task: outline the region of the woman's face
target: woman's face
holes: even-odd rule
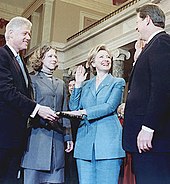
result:
[[[100,50],[96,55],[92,64],[93,67],[95,67],[97,72],[100,71],[109,72],[109,71],[111,67],[111,58],[108,52],[104,50]]]
[[[43,69],[47,70],[45,71],[49,70],[49,71],[57,69],[55,68],[58,67],[58,60],[56,52],[54,49],[51,49],[47,52],[46,52],[42,61],[43,65]]]

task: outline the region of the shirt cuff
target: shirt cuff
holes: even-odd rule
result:
[[[142,129],[149,132],[153,133],[154,131],[154,130],[143,125],[142,124]]]
[[[37,103],[36,106],[34,110],[30,116],[32,118],[34,118],[38,111],[40,107],[39,103],[38,105]]]

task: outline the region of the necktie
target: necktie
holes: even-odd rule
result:
[[[20,56],[18,54],[16,57],[16,61],[17,60],[20,67],[26,83],[27,88],[28,86],[28,80],[24,67],[23,63]]]

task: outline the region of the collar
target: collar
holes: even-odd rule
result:
[[[105,79],[108,74],[109,73],[104,74],[100,79],[100,81],[103,81]],[[96,80],[99,79],[98,74],[96,77]]]
[[[6,44],[10,49],[14,55],[15,57],[19,54],[14,50],[14,48],[7,43]]]
[[[164,32],[164,30],[161,30],[154,32],[149,38],[146,43],[148,44],[151,39],[159,33],[162,32]]]
[[[40,71],[48,78],[52,78],[53,77],[52,73],[48,73],[42,70]]]

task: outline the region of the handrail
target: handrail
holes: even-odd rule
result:
[[[139,1],[141,0],[133,0],[129,2],[123,6],[112,12],[99,20],[95,22],[89,26],[78,32],[67,39],[67,43],[68,42],[81,35],[89,30],[94,27],[105,21],[110,18],[126,9],[131,6],[138,2]]]

